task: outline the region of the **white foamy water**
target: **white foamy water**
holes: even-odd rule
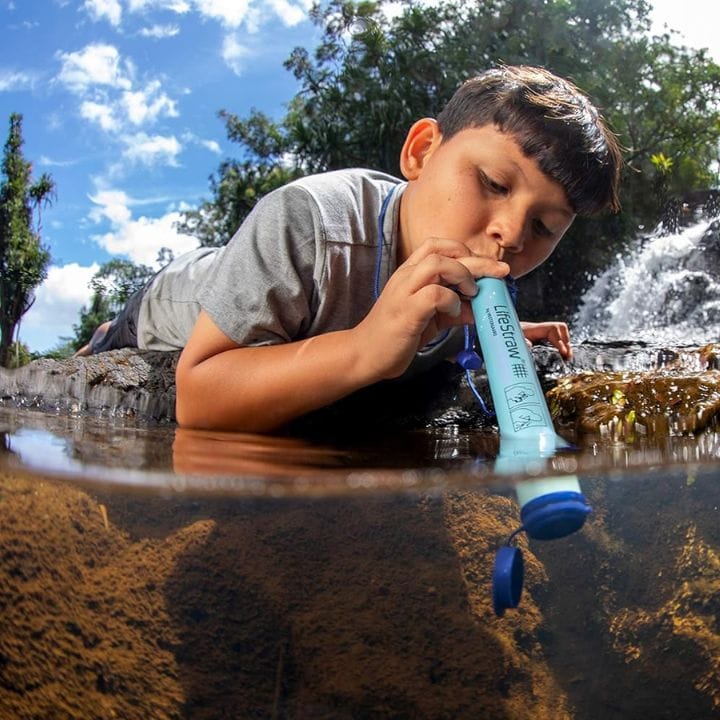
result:
[[[573,323],[573,334],[576,341],[591,339],[601,341],[628,340],[679,345],[693,345],[720,341],[720,267],[709,256],[705,262],[701,241],[713,220],[706,220],[673,235],[657,235],[640,242],[636,250],[621,258],[598,278],[586,295]]]

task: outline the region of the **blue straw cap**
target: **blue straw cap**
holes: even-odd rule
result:
[[[496,554],[493,575],[492,597],[494,612],[498,617],[502,617],[506,609],[517,607],[520,601],[523,586],[524,572],[524,564],[521,550],[516,547],[506,545],[499,548]]]
[[[591,509],[581,493],[570,491],[548,493],[536,498],[525,504],[521,511],[521,516],[523,527],[531,538],[543,540],[557,539],[569,535],[582,527]]]

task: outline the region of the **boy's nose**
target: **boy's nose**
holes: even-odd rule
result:
[[[503,252],[517,253],[522,251],[524,244],[524,223],[512,217],[494,219],[488,226],[487,231],[490,236],[499,246]]]

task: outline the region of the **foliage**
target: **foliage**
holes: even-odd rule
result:
[[[78,348],[71,337],[60,337],[54,347],[49,350],[42,353],[33,353],[30,359],[37,359],[38,357],[47,358],[58,360],[63,360],[72,357]]]
[[[15,340],[11,345],[8,352],[8,357],[6,367],[11,368],[17,368],[25,365],[32,361],[34,357],[26,344]]]
[[[103,264],[91,280],[90,285],[95,294],[101,295],[105,298],[108,307],[113,315],[119,312],[133,293],[142,288],[154,273],[152,268],[143,264],[137,265],[128,260],[115,259]]]
[[[623,214],[578,222],[558,252],[530,283],[542,295],[543,307],[550,312],[566,310],[563,299],[546,288],[562,287],[570,297],[578,297],[591,275],[603,268],[641,227],[655,224],[667,196],[709,187],[717,179],[711,169],[717,161],[720,136],[720,68],[703,52],[676,45],[672,32],[650,36],[649,3],[644,0],[447,0],[430,7],[411,1],[331,0],[315,4],[310,15],[322,34],[316,49],[294,48],[284,66],[297,78],[300,90],[288,103],[286,116],[277,122],[254,110],[245,120],[227,111],[221,112],[229,137],[239,143],[242,160],[226,160],[210,183],[214,198],[188,216],[183,230],[196,232],[204,245],[225,244],[257,199],[277,185],[300,174],[354,166],[371,167],[398,175],[398,155],[408,128],[419,117],[436,115],[460,83],[483,69],[500,63],[541,65],[578,83],[602,110],[624,146],[627,164],[622,190]],[[653,156],[667,158],[662,166],[652,160]]]
[[[92,296],[89,305],[82,307],[79,314],[79,319],[78,323],[73,325],[74,336],[70,339],[74,350],[77,350],[84,346],[91,338],[98,326],[107,320],[112,319],[115,314],[112,308],[113,304],[110,299],[101,292],[95,291]]]
[[[22,115],[13,112],[10,117],[8,138],[4,147],[2,170],[4,179],[0,187],[0,365],[6,366],[11,360],[11,349],[16,329],[23,315],[27,312],[34,302],[34,289],[45,279],[50,258],[49,250],[42,244],[40,212],[42,207],[51,202],[55,194],[54,181],[45,173],[33,184],[31,176],[32,164],[25,160],[22,151]]]
[[[252,161],[225,160],[221,165],[217,177],[211,177],[210,182],[214,198],[201,204],[199,208],[185,212],[183,219],[177,225],[178,231],[197,238],[201,246],[221,246],[226,244],[261,197],[301,175],[300,170],[282,166],[274,156],[266,156]]]
[[[90,287],[93,292],[89,306],[83,306],[80,312],[79,323],[73,326],[74,337],[69,340],[76,351],[89,341],[96,328],[103,322],[113,318],[122,308],[132,294],[143,287],[155,271],[145,265],[137,265],[127,260],[113,259],[100,267],[91,280]]]

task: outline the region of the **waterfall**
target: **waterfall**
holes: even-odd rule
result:
[[[572,324],[574,341],[590,340],[607,341],[626,340],[677,345],[703,345],[710,342],[720,342],[720,219],[703,221],[672,234],[663,233],[661,229],[652,235],[639,240],[637,246],[626,256],[617,258],[616,262],[598,277],[585,296]]]

